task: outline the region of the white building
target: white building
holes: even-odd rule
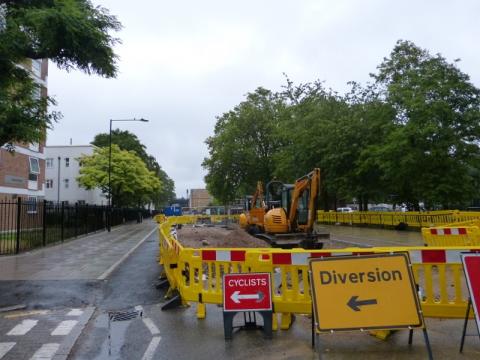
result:
[[[98,205],[106,205],[108,202],[106,198],[102,193],[100,189],[87,190],[80,187],[76,179],[79,175],[79,165],[78,158],[84,155],[91,155],[95,147],[92,145],[68,145],[66,146],[46,146],[45,149],[45,175],[45,199],[49,201],[85,204]]]

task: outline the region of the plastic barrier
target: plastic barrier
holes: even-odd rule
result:
[[[480,220],[475,220],[463,222],[455,223],[439,227],[422,228],[422,236],[427,246],[441,246],[445,247],[458,246],[480,246]]]
[[[177,290],[183,303],[197,303],[197,318],[204,318],[206,314],[205,304],[222,304],[222,279],[224,273],[255,272],[268,272],[272,274],[274,312],[282,314],[281,328],[289,328],[291,314],[311,314],[312,303],[308,275],[308,257],[319,257],[399,252],[407,251],[409,253],[415,277],[419,287],[424,315],[428,317],[464,317],[468,296],[466,291],[460,257],[460,252],[480,252],[480,247],[467,247],[447,248],[437,247],[353,248],[337,250],[309,250],[297,249],[287,250],[268,248],[246,248],[224,249],[214,248],[203,249],[183,248],[176,239],[174,224],[194,222],[190,217],[167,218],[160,226],[160,259],[170,286],[170,293]]]
[[[416,227],[420,228],[424,227],[441,226],[453,223],[480,219],[480,212],[460,212],[456,210],[450,211],[413,212],[356,212],[346,213],[317,211],[317,221],[321,223],[332,224],[338,224],[336,223],[355,225],[373,225],[390,226],[395,227],[404,224],[410,227]]]

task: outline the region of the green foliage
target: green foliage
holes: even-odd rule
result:
[[[257,180],[267,182],[276,176],[285,182],[290,182],[317,167],[322,169],[321,200],[325,209],[336,207],[340,203],[357,198],[360,208],[366,209],[369,202],[407,203],[417,208],[421,200],[428,207],[462,207],[475,197],[479,197],[480,169],[480,91],[470,82],[469,77],[439,55],[433,56],[408,41],[399,41],[388,58],[379,65],[377,74],[372,75],[374,82],[364,87],[355,83],[346,95],[341,96],[331,90],[325,90],[321,82],[295,85],[288,79],[282,92],[276,93],[260,88],[232,110],[218,118],[214,135],[207,139],[209,155],[202,164],[208,172],[205,178],[209,190],[215,197],[227,201],[252,193]]]
[[[151,200],[157,208],[163,207],[172,203],[175,198],[175,189],[173,181],[161,167],[153,156],[147,154],[145,145],[141,143],[136,135],[128,131],[123,131],[119,129],[114,129],[112,132],[112,144],[116,144],[121,150],[132,151],[139,157],[140,157],[150,171],[153,172],[163,185],[158,192],[151,195]],[[96,135],[92,143],[94,145],[98,147],[109,147],[109,133],[101,133]]]
[[[422,199],[431,204],[440,204],[446,207],[463,203],[471,199],[474,188],[475,179],[471,176],[470,168],[479,168],[480,112],[480,92],[469,80],[468,75],[461,72],[455,64],[450,64],[440,55],[433,56],[408,41],[398,41],[389,58],[384,59],[374,78],[387,103],[395,109],[394,126],[376,153],[377,164],[389,181],[391,190],[395,192],[401,200],[416,204]]]
[[[152,196],[160,190],[162,185],[160,181],[153,172],[149,171],[143,161],[133,152],[121,150],[116,144],[112,145],[111,166],[112,204],[117,207],[126,206],[141,206],[150,202]],[[84,155],[78,159],[81,165],[80,174],[77,178],[78,184],[86,189],[100,188],[104,194],[108,194],[109,188],[108,170],[109,164],[109,147],[96,148],[93,155]]]
[[[267,181],[272,178],[274,170],[273,156],[279,147],[279,139],[277,132],[281,118],[285,111],[285,104],[279,97],[267,90],[260,88],[253,93],[249,93],[246,100],[237,106],[231,111],[224,114],[218,118],[213,135],[206,140],[210,156],[203,161],[203,167],[209,171],[206,177],[207,188],[214,197],[225,204],[246,193],[251,192],[258,180]]]
[[[47,58],[56,63],[60,68],[68,69],[77,68],[89,74],[96,74],[107,77],[113,77],[117,74],[116,57],[113,51],[113,45],[119,41],[110,35],[110,30],[120,30],[121,24],[104,8],[95,6],[88,0],[7,0],[1,2],[2,9],[1,13],[3,26],[0,32],[0,146],[6,143],[39,141],[44,138],[46,129],[61,116],[57,113],[48,113],[47,106],[55,103],[50,97],[38,99],[35,95],[41,89],[34,82],[27,71],[16,66],[29,61],[26,59],[42,59]]]
[[[13,149],[13,142],[19,142],[28,143],[39,142],[45,138],[46,133],[46,129],[50,127],[53,122],[60,118],[60,114],[56,112],[48,113],[47,106],[55,104],[54,100],[48,97],[39,97],[35,94],[41,90],[26,71],[12,64],[4,63],[0,58],[0,145],[7,144],[12,151]]]

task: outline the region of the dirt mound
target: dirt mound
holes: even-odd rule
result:
[[[229,224],[224,226],[196,225],[184,225],[176,231],[178,239],[183,246],[195,248],[209,247],[216,248],[220,247],[233,248],[245,247],[246,248],[253,248],[270,247],[267,243],[250,235],[236,224]]]

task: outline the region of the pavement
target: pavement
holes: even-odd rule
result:
[[[21,310],[0,312],[0,360],[28,359],[57,360],[67,359],[74,345],[90,319],[94,317],[107,294],[111,293],[108,279],[122,264],[129,256],[149,238],[155,242],[157,225],[152,221],[147,220],[139,224],[129,224],[116,227],[110,232],[100,232],[53,246],[14,256],[0,256],[0,310],[13,306]]]
[[[43,248],[19,255],[0,257],[0,281],[11,280],[44,280],[105,279],[113,267],[136,245],[157,227],[151,222],[147,221],[139,224],[130,224],[114,227],[110,233],[105,231],[63,243],[59,245]]]
[[[25,309],[0,314],[0,359],[68,359],[81,360],[140,359],[144,360],[165,359],[243,359],[247,358],[270,359],[426,359],[427,353],[421,329],[414,331],[413,344],[408,346],[408,331],[396,331],[385,342],[364,332],[341,332],[317,335],[315,350],[311,345],[311,317],[298,316],[289,330],[274,331],[272,340],[265,339],[259,330],[237,330],[230,341],[224,341],[222,307],[208,304],[206,320],[197,320],[195,306],[162,311],[165,291],[156,289],[155,285],[161,270],[157,262],[158,238],[155,222],[146,222],[118,227],[110,233],[100,233],[57,246],[14,257],[0,257],[0,303],[0,307],[25,303]],[[480,359],[480,343],[474,321],[470,320],[468,333],[475,336],[467,336],[463,355],[458,352],[463,323],[462,319],[445,320],[428,318],[426,322],[434,359]],[[373,233],[337,228],[336,236],[345,241],[358,240],[368,245],[370,240],[381,243],[381,238],[389,233]],[[113,311],[141,312],[142,316],[136,316],[130,320],[110,322],[108,314]],[[242,315],[235,318],[235,325],[242,325]],[[406,241],[393,237],[384,240],[397,242]],[[90,254],[86,257],[81,251],[86,251]],[[348,235],[342,238],[342,230]]]

